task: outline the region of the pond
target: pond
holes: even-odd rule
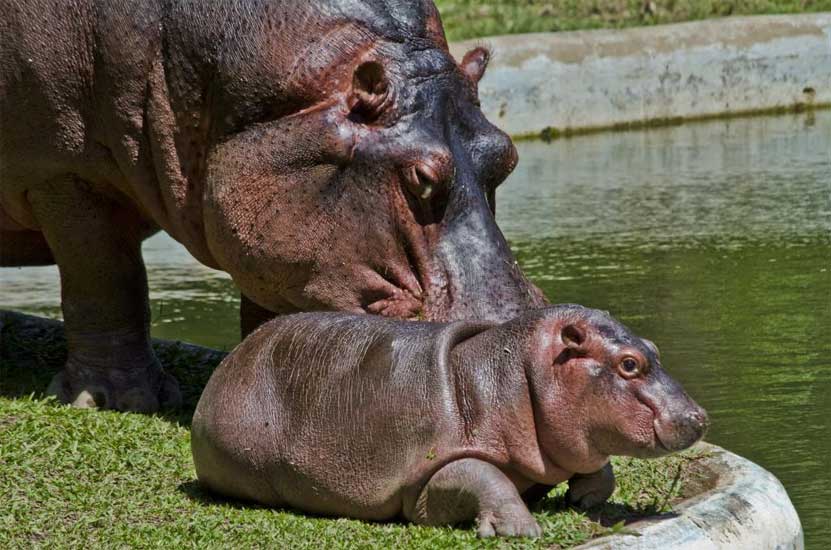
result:
[[[707,439],[763,465],[781,479],[801,515],[809,549],[831,538],[831,111],[795,115],[728,120],[633,132],[607,133],[555,141],[519,143],[520,166],[498,193],[497,217],[525,271],[556,302],[576,302],[610,311],[640,334],[654,340],[662,350],[663,364],[710,413],[713,425]],[[230,350],[238,340],[237,293],[227,276],[198,265],[181,247],[162,234],[144,243],[150,279],[154,335]],[[0,307],[59,317],[56,268],[0,269]]]

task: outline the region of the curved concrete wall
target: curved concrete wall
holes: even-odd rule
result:
[[[480,95],[487,118],[514,136],[633,126],[656,122],[812,106],[831,106],[831,13],[805,15],[740,17],[633,29],[511,35],[453,44],[451,48],[458,60],[472,46],[483,43],[490,46],[494,53],[489,70],[480,85]]]
[[[795,510],[782,484],[771,474],[756,464],[714,445],[700,443],[698,447],[710,453],[705,459],[705,467],[716,476],[715,487],[674,507],[675,516],[665,519],[644,520],[628,525],[628,529],[641,535],[618,535],[599,539],[577,547],[583,550],[655,549],[702,550],[712,549],[735,550],[802,550],[804,546],[802,527]]]

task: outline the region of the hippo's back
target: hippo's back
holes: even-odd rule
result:
[[[193,420],[193,451],[199,480],[220,493],[274,505],[288,505],[317,513],[385,520],[401,512],[402,493],[413,481],[413,475],[430,467],[431,450],[456,436],[457,425],[445,351],[459,332],[458,325],[390,321],[365,315],[319,314],[293,315],[270,322],[246,339],[217,369],[202,395]]]

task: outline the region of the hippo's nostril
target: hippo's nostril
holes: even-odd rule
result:
[[[418,166],[412,166],[406,173],[406,182],[408,191],[417,199],[426,200],[433,194],[433,181],[422,167]]]
[[[510,142],[507,164],[507,172],[511,173],[517,165],[519,160],[518,152],[513,142]]]
[[[443,217],[448,202],[451,189],[454,183],[455,171],[452,159],[448,154],[433,151],[421,156],[417,161],[405,168],[402,174],[408,201],[416,214],[417,221],[423,225],[427,225],[440,221]]]
[[[434,188],[439,184],[439,178],[434,169],[430,166],[426,164],[421,164],[415,168],[416,172],[415,177],[417,181],[417,193],[420,198],[426,200],[432,195]]]
[[[699,430],[703,432],[708,428],[709,424],[709,418],[706,412],[701,409],[699,409],[690,413],[691,419],[699,429]]]

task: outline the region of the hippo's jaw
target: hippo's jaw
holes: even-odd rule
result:
[[[465,212],[453,212],[454,204],[449,204],[444,218],[437,222],[423,225],[405,211],[400,214],[402,219],[411,218],[410,223],[403,224],[401,232],[408,243],[404,246],[407,264],[400,266],[399,271],[409,271],[417,281],[415,288],[401,285],[394,294],[366,307],[367,312],[408,318],[407,311],[421,318],[434,321],[451,321],[472,318],[493,321],[503,321],[517,316],[527,309],[539,307],[546,303],[541,291],[527,279],[521,271],[482,196],[457,188],[454,192],[467,194]]]
[[[708,424],[707,413],[683,392],[672,399],[659,400],[653,396],[658,392],[650,391],[650,383],[623,400],[626,404],[621,411],[610,413],[618,418],[620,424],[618,433],[609,433],[608,428],[600,429],[594,438],[595,446],[602,449],[610,455],[626,455],[641,458],[655,458],[686,449],[690,447],[703,438]]]

